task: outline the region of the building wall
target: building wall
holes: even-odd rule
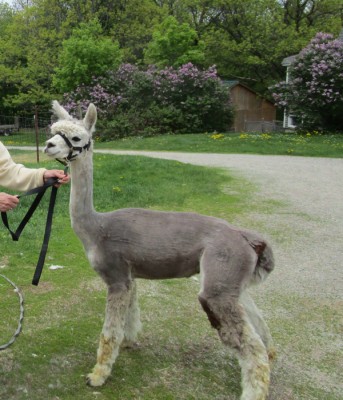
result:
[[[252,91],[239,84],[238,84],[231,88],[230,92],[232,101],[235,111],[234,125],[233,127],[236,132],[245,131],[246,129],[247,122],[252,122],[263,121],[274,122],[276,118],[276,107],[270,102],[260,97]]]

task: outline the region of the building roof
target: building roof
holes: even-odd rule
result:
[[[282,66],[288,67],[289,66],[293,64],[296,58],[296,55],[292,55],[292,56],[287,57],[282,60]],[[343,42],[343,28],[342,28],[340,33],[338,37],[337,36],[337,40],[339,40]]]
[[[239,81],[237,80],[222,80],[223,85],[229,88],[230,89],[235,86],[239,84]]]
[[[282,66],[288,67],[289,66],[295,61],[296,55],[292,55],[292,56],[287,57],[283,59],[282,64]]]
[[[239,86],[243,87],[253,93],[258,94],[257,92],[256,92],[252,89],[243,83],[237,80],[222,80],[223,85],[230,89],[235,88],[233,87]]]
[[[242,83],[237,80],[222,80],[223,85],[227,87],[230,90],[237,86],[243,87],[245,89],[249,91],[259,97],[260,97],[265,101],[270,103],[274,105],[274,103],[270,100],[260,95],[260,94],[249,87]]]

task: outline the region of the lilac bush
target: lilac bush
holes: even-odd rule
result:
[[[309,45],[300,52],[290,69],[290,78],[288,83],[281,82],[271,88],[273,97],[277,105],[286,109],[296,116],[301,123],[302,127],[306,128],[326,130],[342,130],[343,122],[343,42],[339,40],[335,40],[331,34],[322,33],[318,33],[311,41]]]
[[[81,85],[77,87],[75,91],[68,93],[64,93],[64,104],[66,109],[72,114],[76,115],[78,111],[78,107],[81,107],[82,112],[86,112],[87,109],[90,102],[93,102],[97,106],[100,117],[107,117],[111,111],[114,111],[123,98],[119,95],[117,96],[108,92],[95,78],[93,80],[94,85],[90,86],[85,85]]]
[[[232,121],[232,108],[227,89],[222,85],[214,65],[203,72],[192,64],[188,63],[178,68],[168,67],[160,69],[150,65],[147,70],[142,71],[136,66],[129,64],[123,64],[115,71],[111,71],[102,77],[94,77],[90,86],[80,86],[75,91],[65,94],[64,101],[66,108],[72,112],[77,112],[78,105],[85,109],[91,101],[97,106],[103,124],[102,131],[106,139],[131,135],[147,135],[170,132],[201,132],[227,129]]]

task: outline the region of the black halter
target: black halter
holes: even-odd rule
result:
[[[73,146],[73,145],[64,133],[60,132],[56,133],[56,134],[61,136],[62,137],[69,148],[70,149],[69,152],[68,156],[62,161],[63,160],[57,160],[59,161],[63,164],[67,164],[69,162],[74,160],[78,155],[82,153],[83,150],[89,150],[91,145],[91,139],[89,140],[87,144],[81,147],[82,146]],[[74,151],[78,151],[79,153],[73,155]]]

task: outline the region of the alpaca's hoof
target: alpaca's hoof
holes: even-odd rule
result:
[[[139,343],[138,342],[125,339],[124,339],[121,344],[120,347],[123,349],[131,349],[133,350],[138,348],[139,347]]]
[[[94,373],[91,373],[87,375],[87,380],[86,378],[87,385],[94,387],[102,386],[105,382],[106,378],[98,374]]]
[[[274,362],[275,361],[277,357],[277,353],[275,348],[273,346],[272,348],[268,349],[268,357],[270,362]]]

